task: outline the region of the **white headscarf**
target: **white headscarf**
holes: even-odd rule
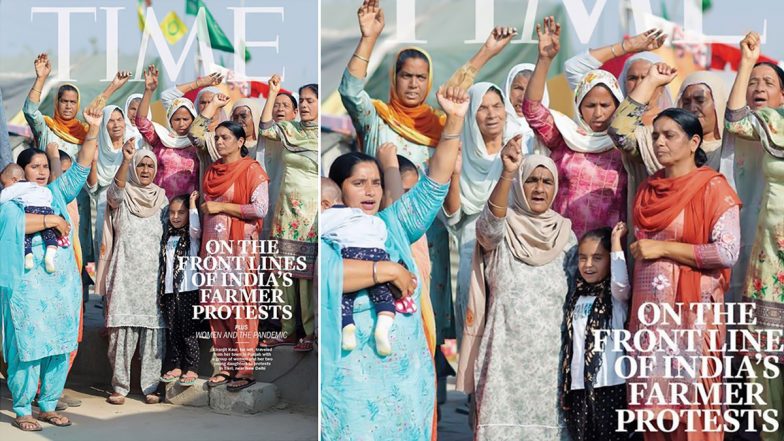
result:
[[[462,163],[460,187],[461,210],[468,215],[480,212],[486,203],[503,170],[503,165],[500,159],[500,151],[494,154],[488,154],[486,145],[476,120],[476,115],[484,97],[491,89],[498,91],[502,98],[502,102],[508,103],[508,99],[498,87],[488,82],[479,82],[470,87],[468,91],[470,99],[469,109],[466,114],[461,138],[462,142]],[[503,140],[503,144],[518,134],[523,134],[524,140],[533,135],[524,134],[519,126],[512,121],[510,125],[510,117],[507,112]]]
[[[180,149],[192,146],[191,142],[187,135],[177,135],[171,127],[171,119],[175,112],[181,108],[186,108],[195,120],[196,116],[196,113],[192,102],[186,98],[181,97],[174,100],[167,111],[167,119],[168,129],[159,124],[153,123],[156,132],[163,145],[169,148],[175,148]]]
[[[579,106],[588,93],[596,86],[603,85],[609,89],[619,104],[624,100],[623,96],[616,78],[610,73],[600,69],[588,71],[578,84],[574,92],[574,101],[573,105],[576,122],[562,113],[551,110],[555,124],[568,147],[574,151],[584,153],[602,153],[613,149],[614,145],[611,139],[606,132],[594,132],[581,116]]]
[[[224,93],[218,88],[213,86],[209,86],[201,89],[197,94],[194,103],[194,109],[198,110],[201,98],[204,93],[210,93],[217,94]],[[224,108],[220,108],[217,113],[213,117],[213,121],[217,120],[216,124],[225,121],[229,119],[224,110]]]
[[[506,125],[508,130],[516,131],[523,134],[524,145],[526,148],[525,154],[530,154],[536,151],[550,152],[549,150],[538,142],[533,130],[524,116],[518,116],[511,99],[509,98],[512,94],[512,84],[518,73],[528,71],[533,72],[536,65],[529,63],[520,63],[512,68],[506,78],[506,83],[503,90],[504,102],[506,109]],[[546,107],[550,106],[550,95],[547,91],[547,86],[545,86],[542,98],[542,105]]]
[[[144,97],[142,94],[136,93],[128,96],[125,103],[123,115],[126,123],[126,130],[125,134],[126,140],[133,136],[135,139],[135,146],[137,150],[141,148],[148,148],[149,146],[144,138],[135,125],[129,118],[129,108],[132,102],[137,99],[140,100]],[[151,110],[148,110],[148,115],[146,116],[148,120],[152,120],[152,114]]]
[[[625,62],[621,73],[619,77],[620,88],[624,96],[628,96],[628,92],[626,88],[626,83],[628,72],[632,64],[637,61],[642,60],[649,62],[652,64],[660,63],[665,61],[661,57],[651,52],[640,52],[628,58]],[[667,86],[663,86],[663,91],[658,100],[658,109],[663,110],[674,107],[674,101]]]
[[[117,106],[112,105],[104,107],[98,139],[98,159],[96,164],[98,183],[101,187],[109,186],[114,178],[116,173],[122,162],[123,158],[122,147],[115,149],[107,127],[112,113],[116,110],[122,112],[122,110]],[[129,125],[127,116],[123,114],[125,122],[125,132],[123,138],[123,142],[129,138]]]

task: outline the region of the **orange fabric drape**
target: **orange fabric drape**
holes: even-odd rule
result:
[[[69,143],[79,145],[83,143],[87,135],[88,126],[80,121],[75,117],[69,120],[65,120],[59,113],[58,106],[55,97],[54,110],[54,119],[48,116],[44,116],[45,123],[58,137]],[[81,95],[78,89],[72,84],[64,84],[61,86],[70,86],[77,90],[77,104],[76,113],[79,112]]]
[[[705,244],[709,242],[712,229],[719,217],[730,207],[741,204],[740,200],[721,174],[708,167],[701,167],[683,176],[675,178],[666,178],[662,169],[643,183],[637,193],[633,210],[634,224],[645,231],[654,232],[663,230],[674,221],[679,214],[684,210],[683,242],[693,244]],[[700,270],[681,264],[679,268],[680,274],[676,296],[676,302],[683,302],[688,311],[689,304],[700,301]],[[730,278],[730,268],[724,268],[722,272],[723,284],[722,289],[726,292]],[[711,193],[711,197],[707,197],[706,187],[715,179],[721,181]]]
[[[401,53],[407,50],[415,50],[423,54],[428,62],[429,70],[425,97],[429,94],[432,88],[432,78],[433,74],[432,61],[428,53],[419,48],[409,47],[401,50],[395,58],[390,70],[390,97],[389,104],[377,99],[372,101],[379,116],[392,130],[405,139],[420,145],[436,147],[440,139],[442,131],[446,121],[445,115],[441,112],[434,109],[424,101],[415,107],[407,107],[402,104],[396,92],[396,65]]]

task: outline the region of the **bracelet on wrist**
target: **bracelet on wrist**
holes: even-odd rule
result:
[[[457,134],[450,134],[442,133],[441,138],[443,140],[452,140],[459,139],[461,135],[459,133]]]
[[[354,52],[352,56],[364,62],[369,64],[369,59],[361,56]]]
[[[372,277],[374,285],[378,285],[379,283],[377,277],[377,269],[378,261],[374,261],[372,267]]]
[[[628,53],[629,52],[625,49],[625,45],[624,45],[626,41],[624,38],[621,42],[621,48],[624,54]]]

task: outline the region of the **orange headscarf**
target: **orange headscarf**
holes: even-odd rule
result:
[[[69,143],[79,145],[83,144],[87,134],[88,126],[80,121],[75,117],[69,120],[65,120],[59,113],[57,98],[55,96],[54,109],[54,118],[44,116],[45,123],[58,137]],[[66,83],[60,86],[60,89],[65,86],[70,86],[76,89],[77,99],[76,114],[79,111],[81,94],[76,86],[70,83]],[[58,93],[59,96],[59,88]]]
[[[203,182],[203,188],[205,200],[210,201],[215,200],[226,193],[234,185],[233,198],[227,202],[238,204],[248,204],[256,187],[262,183],[269,180],[268,176],[258,162],[247,156],[239,160],[231,163],[225,164],[220,161],[213,163],[206,171]],[[263,218],[253,221],[246,222],[244,219],[232,218],[229,234],[229,239],[236,243],[245,239],[244,232],[246,224],[257,223],[258,231],[261,231]]]
[[[373,100],[374,106],[379,116],[392,130],[405,139],[420,145],[436,147],[439,141],[446,119],[443,113],[434,109],[424,101],[415,107],[407,107],[402,104],[396,92],[396,64],[402,52],[408,50],[415,50],[421,53],[427,60],[429,69],[425,97],[429,94],[432,88],[433,67],[431,58],[424,50],[414,47],[408,47],[399,51],[390,70],[390,100],[389,104],[379,100]]]
[[[704,166],[678,178],[666,178],[663,170],[658,171],[642,184],[636,196],[633,211],[634,225],[642,231],[655,232],[663,230],[675,220],[680,213],[684,210],[683,242],[696,245],[709,243],[712,230],[718,220],[729,208],[741,205],[741,201],[724,176],[708,167]],[[700,270],[689,266],[679,264],[680,273],[675,302],[683,302],[688,311],[690,304],[700,301]],[[722,290],[727,291],[730,279],[730,267],[722,270]]]

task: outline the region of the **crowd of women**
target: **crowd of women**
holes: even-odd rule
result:
[[[390,69],[389,101],[371,100],[363,85],[374,46],[384,27],[384,14],[377,0],[365,0],[357,13],[361,35],[338,89],[354,124],[363,153],[345,153],[325,172],[342,193],[342,206],[379,218],[385,228],[384,243],[388,259],[369,261],[343,253],[343,240],[322,238],[321,318],[322,340],[322,439],[435,439],[446,366],[437,348],[451,332],[459,341],[458,388],[471,396],[469,420],[476,440],[628,440],[630,432],[617,431],[617,410],[629,408],[672,419],[670,411],[701,410],[690,431],[685,417],[670,433],[647,430],[645,440],[723,440],[721,407],[689,396],[685,403],[670,395],[672,383],[714,385],[723,382],[713,371],[668,378],[663,347],[628,353],[632,358],[651,357],[657,361],[652,372],[627,378],[614,368],[622,352],[612,350],[614,338],[598,343],[593,331],[615,329],[676,334],[674,324],[641,321],[636,311],[645,303],[682,307],[683,323],[676,327],[699,334],[697,348],[689,348],[683,334],[675,340],[683,357],[719,355],[727,324],[692,305],[705,302],[722,309],[725,300],[754,302],[757,329],[783,330],[784,219],[777,207],[784,150],[784,71],[772,63],[759,63],[760,37],[752,32],[740,43],[742,58],[730,95],[720,77],[707,71],[686,75],[674,100],[667,87],[679,74],[653,53],[667,38],[656,29],[568,59],[564,67],[574,96],[573,119],[548,107],[546,78],[560,47],[560,25],[550,16],[537,26],[539,56],[534,64],[513,65],[503,86],[474,81],[483,65],[503,49],[517,32],[512,28],[495,28],[481,49],[435,93],[441,112],[425,104],[432,87],[433,65],[428,53],[418,48],[401,49]],[[397,313],[389,333],[390,349],[380,350],[374,328],[382,323],[373,289],[387,283],[414,299],[418,313]],[[766,378],[760,372],[747,381],[760,383],[765,409],[776,409],[779,423],[784,424],[782,377]],[[665,395],[636,406],[627,405],[628,383],[662,387]],[[452,304],[447,233],[456,237],[458,246],[457,291]],[[353,297],[353,333],[341,335],[344,294]],[[627,57],[619,79],[599,66],[621,55]],[[423,176],[406,184],[402,164],[411,161]],[[762,440],[780,440],[780,433],[761,433]],[[764,353],[784,363],[783,352]],[[322,205],[331,206],[330,198],[322,194]],[[357,230],[371,224],[356,222]]]
[[[140,386],[148,404],[158,403],[160,382],[192,386],[199,375],[199,332],[207,322],[221,370],[206,383],[211,387],[225,385],[233,393],[254,384],[254,367],[257,346],[294,345],[294,351],[312,351],[315,341],[313,280],[317,232],[316,190],[317,186],[318,86],[310,83],[299,88],[297,97],[281,90],[280,76],[272,76],[267,102],[251,98],[236,100],[228,115],[223,111],[231,99],[216,88],[223,78],[215,73],[161,92],[167,126],[151,121],[151,100],[158,86],[158,72],[154,65],[144,70],[144,94],[129,94],[123,108],[105,103],[129,81],[130,72],[119,72],[104,92],[83,109],[84,122],[77,119],[83,98],[75,84],[63,84],[54,89],[54,116],[44,116],[39,108],[51,67],[46,53],[34,60],[36,78],[22,109],[35,137],[35,147],[22,151],[13,165],[3,164],[3,185],[9,201],[0,205],[0,239],[3,251],[0,275],[3,353],[17,427],[25,431],[42,430],[38,420],[57,426],[72,425],[67,417],[55,411],[62,409],[62,392],[81,337],[83,312],[82,293],[90,279],[81,277],[85,262],[97,262],[96,292],[104,297],[105,326],[108,332],[112,392],[107,401],[121,406],[131,389],[131,362],[137,349],[141,359]],[[292,276],[295,283],[283,288],[285,302],[302,316],[260,325],[283,328],[282,337],[259,342],[259,320],[237,313],[195,320],[193,305],[227,306],[226,296],[201,296],[199,289],[219,290],[231,285],[196,286],[192,268],[180,258],[206,255],[208,241],[225,241],[232,246],[215,247],[233,257],[260,257],[244,251],[237,241],[276,239],[282,256],[306,256],[307,264]],[[214,271],[258,272],[246,258],[243,268],[218,268]],[[39,207],[41,199],[28,197],[27,191],[48,195],[48,207]],[[51,230],[58,239],[55,246],[41,237]],[[195,104],[184,95],[200,88]],[[2,158],[11,160],[6,141]],[[34,403],[41,411],[33,416]],[[298,323],[305,331],[298,337]],[[26,258],[24,242],[31,251]]]

